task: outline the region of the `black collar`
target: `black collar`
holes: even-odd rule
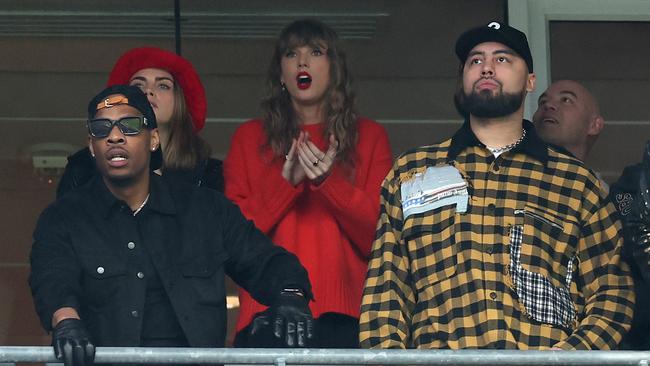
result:
[[[547,144],[541,140],[537,134],[533,125],[530,121],[524,119],[521,124],[526,131],[526,135],[523,141],[511,151],[520,152],[529,155],[536,159],[545,165],[548,161],[548,157]],[[466,147],[475,146],[485,147],[485,145],[479,141],[471,129],[469,120],[466,120],[458,131],[453,135],[451,143],[448,153],[447,160],[452,162]]]
[[[157,174],[150,172],[150,194],[149,199],[146,205],[147,209],[159,212],[163,214],[167,214],[172,215],[176,213],[174,201],[167,182]],[[115,210],[126,209],[130,209],[125,202],[116,198],[106,186],[101,176],[97,173],[90,184],[90,193],[97,199],[98,203],[97,207],[102,211],[103,217],[108,218]]]

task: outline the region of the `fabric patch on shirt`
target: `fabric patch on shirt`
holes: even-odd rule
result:
[[[523,227],[515,224],[510,231],[510,271],[517,295],[528,313],[533,319],[543,323],[566,327],[570,327],[577,316],[568,288],[572,280],[573,264],[575,257],[571,259],[567,266],[568,270],[566,278],[567,284],[562,287],[556,287],[545,277],[540,274],[526,270],[521,265],[520,256],[523,237]]]
[[[411,215],[428,211],[441,207],[449,205],[456,205],[456,212],[461,213],[467,212],[469,196],[466,182],[456,168],[449,165],[444,166],[428,167],[425,171],[414,175],[412,179],[401,183],[401,188],[402,210],[405,218]]]

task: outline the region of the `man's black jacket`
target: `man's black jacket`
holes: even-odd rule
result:
[[[624,224],[623,229],[623,234],[625,239],[623,253],[624,259],[629,263],[635,284],[635,290],[636,298],[633,322],[630,331],[623,339],[618,348],[625,350],[650,350],[650,283],[646,282],[641,272],[648,269],[641,268],[633,258],[632,252],[635,244],[631,239],[631,234],[628,227]],[[623,223],[627,222],[627,216],[633,214],[632,207],[639,191],[639,182],[642,170],[642,164],[636,164],[625,168],[622,175],[610,188],[610,199],[616,207],[618,212],[621,216]]]
[[[310,286],[306,272],[295,256],[275,245],[242,216],[238,208],[217,191],[177,183],[169,184],[165,178],[152,174],[149,201],[135,217],[125,202],[115,199],[98,175],[88,184],[67,194],[48,207],[40,217],[35,230],[32,250],[30,283],[37,312],[45,329],[50,330],[53,312],[62,307],[76,308],[89,331],[96,346],[138,346],[141,338],[146,273],[142,273],[142,255],[146,252],[158,274],[189,344],[193,347],[224,347],[226,316],[224,274],[229,275],[263,304],[270,304],[286,285],[301,287],[310,295]]]

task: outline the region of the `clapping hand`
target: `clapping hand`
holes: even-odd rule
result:
[[[298,160],[308,179],[310,179],[314,184],[319,185],[330,174],[335,162],[338,151],[339,144],[334,135],[330,135],[329,142],[329,146],[326,152],[321,151],[309,138],[309,134],[306,134],[306,136],[301,142],[297,144]]]
[[[282,168],[282,177],[288,181],[291,185],[296,186],[304,179],[306,175],[304,170],[298,160],[298,155],[297,151],[300,144],[302,144],[306,136],[306,132],[300,132],[300,133],[297,139],[293,139],[292,144],[289,151],[285,157],[285,162]]]

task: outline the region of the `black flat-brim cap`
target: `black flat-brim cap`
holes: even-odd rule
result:
[[[517,29],[505,24],[498,22],[490,22],[489,24],[471,29],[463,33],[458,39],[455,46],[455,51],[461,63],[465,62],[470,51],[477,45],[486,42],[497,42],[505,45],[514,51],[526,62],[529,73],[533,73],[533,61],[526,35]]]

